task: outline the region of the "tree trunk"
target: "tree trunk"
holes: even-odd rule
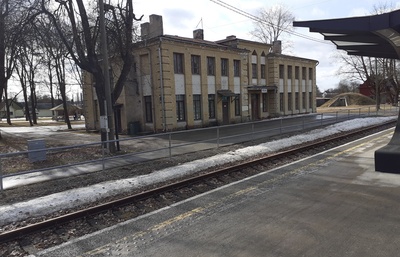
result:
[[[6,111],[7,124],[10,125],[12,125],[11,119],[10,108],[10,104],[12,104],[8,101],[8,97],[7,86],[5,86],[4,94]],[[7,85],[7,80],[6,83]]]
[[[5,59],[5,30],[4,17],[3,13],[0,13],[0,103],[2,102],[4,90],[6,86],[7,82],[6,74]]]

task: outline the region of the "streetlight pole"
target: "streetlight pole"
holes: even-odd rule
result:
[[[101,46],[101,51],[103,66],[104,83],[105,91],[104,89],[105,95],[105,99],[106,121],[107,127],[105,128],[107,135],[107,140],[114,141],[114,130],[113,113],[111,91],[110,79],[109,68],[108,56],[107,43],[107,38],[106,33],[105,22],[104,5],[103,0],[98,0],[99,8],[99,19]],[[114,152],[115,148],[114,143],[108,143],[108,148],[110,152]]]

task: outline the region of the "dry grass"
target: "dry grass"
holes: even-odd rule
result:
[[[370,98],[358,93],[345,93],[337,95],[325,103],[321,106],[322,108],[327,107],[346,107],[342,105],[338,105],[340,101],[340,99],[346,99],[347,105],[347,107],[353,106],[358,106],[375,105],[376,101]]]

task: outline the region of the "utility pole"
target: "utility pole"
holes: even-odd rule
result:
[[[114,140],[114,128],[113,113],[111,91],[110,79],[109,70],[108,53],[107,46],[107,37],[106,33],[105,22],[104,5],[103,0],[98,0],[100,14],[99,15],[99,21],[101,41],[101,52],[102,56],[104,81],[105,91],[104,89],[105,95],[105,100],[106,120],[107,128],[101,128],[106,130],[107,136],[107,140],[110,141]],[[114,142],[107,144],[109,152],[115,152],[115,146]]]

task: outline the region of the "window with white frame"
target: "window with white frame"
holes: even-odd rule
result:
[[[221,76],[228,76],[228,59],[224,58],[221,58]]]
[[[176,105],[177,121],[184,121],[186,120],[185,113],[185,95],[176,95]]]
[[[177,74],[183,74],[184,72],[184,55],[181,53],[175,53],[173,54],[174,64],[174,73]]]
[[[208,97],[208,101],[209,117],[211,119],[215,119],[216,117],[215,108],[216,110],[215,105],[215,94],[209,94]]]
[[[201,120],[201,95],[193,95],[193,102],[194,116],[194,120]]]
[[[200,56],[196,55],[192,55],[191,58],[191,64],[192,74],[200,74]]]

